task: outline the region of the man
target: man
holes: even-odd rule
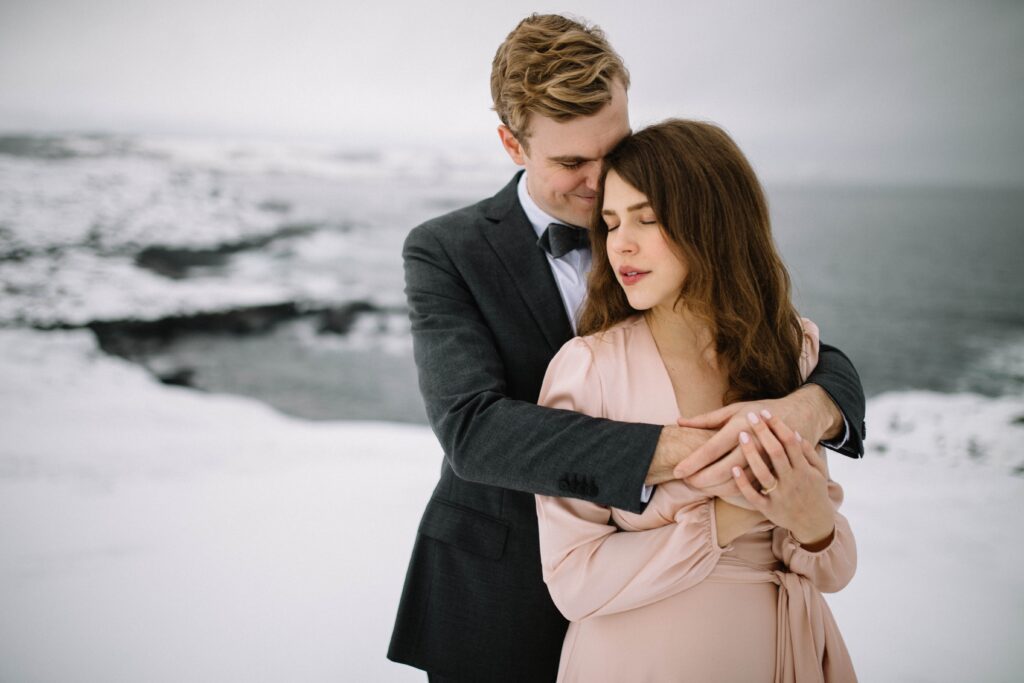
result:
[[[387,657],[426,670],[430,681],[554,681],[567,623],[554,606],[541,577],[534,493],[577,497],[640,513],[653,485],[678,475],[712,495],[736,494],[729,468],[742,460],[732,451],[750,405],[729,407],[690,424],[721,427],[717,434],[690,427],[617,423],[535,405],[548,361],[573,334],[572,320],[585,291],[590,250],[571,248],[580,231],[548,224],[589,225],[601,160],[629,131],[627,107],[628,71],[599,30],[556,15],[533,16],[522,21],[499,48],[493,63],[491,87],[503,148],[524,170],[494,197],[425,223],[409,233],[403,253],[416,360],[428,417],[445,453],[440,479],[421,521]],[[761,402],[805,435],[846,437],[843,451],[857,458],[861,454],[863,394],[854,368],[839,351],[823,346],[818,369],[808,384],[787,398]],[[842,406],[845,422],[830,395]]]

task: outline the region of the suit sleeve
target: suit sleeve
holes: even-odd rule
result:
[[[509,398],[505,370],[494,336],[455,262],[425,224],[409,233],[403,252],[407,294],[419,381],[429,420],[456,475],[465,480],[531,493],[578,496],[626,510],[642,511],[640,492],[661,431],[661,426],[612,422]]]
[[[577,621],[636,608],[656,602],[697,584],[711,573],[724,549],[719,548],[715,531],[714,504],[711,498],[696,499],[678,509],[673,522],[651,530],[622,532],[611,522],[611,509],[591,502],[568,498],[536,496],[543,577],[555,604],[568,620]],[[604,414],[604,395],[598,370],[585,340],[575,339],[564,346],[551,362],[540,397],[540,404],[598,416]]]
[[[845,442],[835,450],[849,457],[859,458],[864,456],[865,420],[865,397],[859,376],[850,359],[840,350],[826,344],[821,344],[817,366],[806,381],[818,385],[829,395],[843,415],[849,430],[849,435]]]

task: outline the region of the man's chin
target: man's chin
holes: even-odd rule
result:
[[[574,206],[573,205],[574,212],[578,217],[577,225],[589,227],[593,216],[593,212],[596,201],[596,197],[582,198],[584,197],[575,197]]]
[[[581,209],[581,202],[575,202],[571,210],[566,212],[567,215],[563,218],[568,224],[579,227],[589,228],[592,218],[592,212],[590,208],[585,209]]]

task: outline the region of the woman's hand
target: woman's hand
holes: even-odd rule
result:
[[[762,411],[762,418],[750,412],[747,417],[753,437],[745,431],[740,433],[740,447],[759,486],[755,487],[739,467],[733,467],[733,476],[742,495],[753,507],[773,523],[790,531],[795,539],[805,547],[814,550],[827,546],[834,532],[834,509],[828,495],[828,472],[824,459],[817,453],[813,444],[803,439],[783,422],[766,411]],[[770,460],[770,470],[755,443],[755,438]]]

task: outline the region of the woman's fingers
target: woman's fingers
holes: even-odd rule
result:
[[[763,449],[768,455],[777,476],[784,477],[791,468],[791,463],[784,447],[762,418],[750,411],[747,415],[747,420]]]
[[[741,432],[739,436],[740,448],[746,458],[752,472],[759,483],[762,491],[773,491],[778,484],[777,480],[771,472],[757,448],[756,444],[747,432]]]
[[[803,466],[805,461],[801,440],[797,434],[783,421],[766,410],[761,410],[761,417],[782,445],[791,464],[795,467]]]
[[[732,471],[734,479],[741,494],[748,503],[756,510],[764,514],[768,501],[767,497],[755,490],[745,474],[739,467],[733,467]]]
[[[801,452],[806,461],[815,469],[828,481],[829,476],[828,467],[825,459],[818,451],[817,447],[809,442],[805,441],[797,433],[796,437],[800,442]]]

